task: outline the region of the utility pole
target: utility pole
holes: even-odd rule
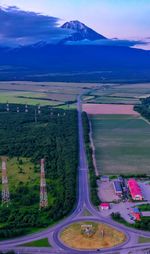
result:
[[[41,106],[39,104],[38,109],[38,114],[42,113],[41,112]]]
[[[25,108],[25,113],[28,113],[28,105],[26,103]]]
[[[5,204],[8,206],[10,201],[10,196],[8,184],[7,172],[6,165],[6,160],[3,159],[2,162],[2,205],[6,205]]]
[[[37,112],[35,107],[35,123],[37,123]]]
[[[46,187],[45,172],[45,164],[44,166],[45,162],[44,159],[41,159],[41,172],[40,187],[40,209],[45,208],[48,206],[48,200]]]
[[[6,110],[8,113],[10,109],[9,108],[9,103],[7,102],[6,106]]]

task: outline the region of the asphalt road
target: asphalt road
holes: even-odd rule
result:
[[[78,179],[78,198],[76,207],[72,213],[69,217],[63,220],[56,225],[40,232],[11,240],[3,241],[0,242],[0,250],[13,249],[17,251],[17,253],[73,253],[71,254],[77,253],[81,253],[81,251],[77,251],[70,248],[64,245],[61,241],[59,236],[61,231],[67,226],[73,222],[84,220],[89,220],[102,222],[114,227],[115,228],[124,232],[126,236],[126,242],[117,247],[109,249],[103,249],[102,253],[114,253],[117,251],[123,251],[127,250],[127,253],[134,248],[137,250],[142,248],[146,248],[150,249],[150,244],[143,244],[137,245],[134,240],[134,234],[141,236],[150,237],[150,232],[141,231],[131,228],[129,228],[114,221],[110,218],[103,217],[99,212],[99,211],[95,209],[91,203],[90,199],[89,186],[88,171],[88,167],[85,149],[84,142],[83,130],[82,119],[82,109],[81,96],[78,96],[77,108],[78,110],[78,119],[79,141],[79,156]],[[25,243],[33,241],[44,238],[47,236],[54,249],[46,248],[35,248],[19,247],[21,248],[15,247]],[[84,209],[88,210],[92,217],[87,217],[83,216]],[[84,253],[96,253],[93,251],[84,251]]]

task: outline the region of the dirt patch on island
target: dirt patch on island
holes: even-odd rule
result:
[[[126,241],[126,237],[123,232],[121,232],[105,224],[100,223],[98,222],[84,221],[82,222],[78,222],[68,226],[68,227],[64,229],[60,236],[62,242],[66,245],[74,249],[87,250],[95,250],[101,248],[111,248],[115,246],[119,245],[125,242]],[[87,231],[82,231],[82,228],[87,226],[87,229],[92,233],[90,236],[86,235]]]

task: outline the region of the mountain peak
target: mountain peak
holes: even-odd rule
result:
[[[72,35],[65,39],[65,41],[75,41],[85,40],[95,41],[93,40],[107,39],[107,38],[100,34],[95,31],[87,26],[83,23],[77,20],[72,20],[74,21],[67,22],[62,25],[61,28],[66,29],[72,30],[75,32]]]
[[[77,20],[72,20],[74,21],[66,22],[62,27],[62,28],[74,30],[80,30],[85,29],[88,27],[86,25],[81,22]]]

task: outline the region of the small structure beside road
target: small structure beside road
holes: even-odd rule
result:
[[[109,210],[110,208],[110,207],[109,203],[101,203],[100,205],[100,209],[103,210]]]

